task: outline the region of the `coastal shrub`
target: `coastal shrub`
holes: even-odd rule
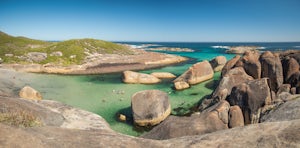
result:
[[[30,127],[41,126],[42,124],[42,122],[36,117],[31,113],[24,111],[19,111],[15,112],[12,112],[0,113],[0,123],[2,123],[13,126],[22,127]]]

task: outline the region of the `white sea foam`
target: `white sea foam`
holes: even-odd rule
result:
[[[229,49],[231,47],[227,46],[210,46],[213,48],[220,48]]]
[[[266,47],[259,47],[256,49],[261,50],[266,49]]]
[[[294,46],[294,48],[300,48],[300,46]]]

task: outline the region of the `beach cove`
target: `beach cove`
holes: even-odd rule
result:
[[[142,90],[158,89],[167,93],[170,98],[173,115],[184,115],[190,112],[190,108],[196,104],[206,96],[211,94],[221,73],[215,73],[213,80],[206,81],[197,85],[193,85],[191,88],[181,91],[176,91],[172,88],[173,86],[172,80],[165,80],[158,84],[149,85],[137,84],[124,84],[122,81],[122,73],[94,75],[82,75],[78,76],[64,75],[59,75],[37,74],[24,73],[20,75],[20,83],[16,85],[21,88],[26,85],[30,85],[40,91],[44,98],[48,100],[56,100],[100,115],[109,123],[112,129],[118,132],[135,136],[142,134],[141,129],[134,128],[130,122],[126,123],[118,121],[117,117],[119,113],[125,114],[130,116],[131,112],[130,108],[131,96],[135,93]],[[195,43],[168,43],[164,46],[171,47],[184,47],[193,49],[196,52],[164,52],[166,53],[189,57],[189,61],[181,64],[155,69],[140,71],[144,73],[161,72],[170,72],[178,76],[180,75],[194,63],[204,60],[210,60],[219,55],[224,55],[229,61],[235,54],[225,54],[226,47],[218,47],[212,46],[218,43],[213,44]],[[289,45],[281,44],[282,48],[288,48]],[[279,46],[273,43],[272,46],[267,49],[271,51],[273,46]],[[8,76],[13,78],[17,76]],[[135,45],[139,45],[143,43],[137,44]]]

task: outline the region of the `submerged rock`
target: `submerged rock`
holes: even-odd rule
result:
[[[173,74],[168,72],[152,72],[154,73],[149,74],[156,77],[160,79],[168,79],[175,78],[177,77]]]
[[[189,88],[190,86],[187,82],[183,81],[176,81],[178,82],[174,82],[174,86],[176,90],[183,90]]]
[[[36,100],[42,100],[42,96],[39,92],[32,88],[28,86],[25,86],[24,89],[23,87],[19,93],[19,96],[22,98]]]
[[[170,115],[171,111],[171,106],[170,104],[168,95],[164,92],[157,90],[144,90],[146,91],[141,91],[136,93],[132,96],[131,103],[132,112],[133,116],[134,122],[135,123],[140,126],[147,126],[151,125],[152,126],[157,124],[164,120],[166,117]]]
[[[140,73],[131,71],[124,71],[123,74],[123,82],[125,83],[129,83],[146,84],[152,84],[159,83],[161,80],[154,76],[147,74]]]

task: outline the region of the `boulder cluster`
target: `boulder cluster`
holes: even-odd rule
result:
[[[291,51],[280,53],[274,53],[267,51],[261,54],[255,51],[247,51],[242,57],[238,55],[226,63],[221,74],[221,79],[218,86],[212,94],[210,98],[205,99],[199,107],[200,111],[205,109],[212,105],[224,100],[228,101],[230,105],[239,107],[242,111],[245,123],[246,124],[260,123],[260,115],[264,113],[280,103],[287,101],[295,97],[295,94],[299,94],[300,90],[299,75],[300,77],[299,66],[300,52],[296,51]]]
[[[186,89],[190,87],[190,85],[194,85],[213,78],[214,72],[216,72],[221,71],[224,66],[226,63],[226,57],[222,56],[217,56],[209,62],[205,60],[206,61],[199,62],[193,65],[181,75],[180,76],[176,78],[177,77],[173,74],[168,72],[156,72],[149,74],[140,73],[131,71],[124,71],[123,74],[123,82],[125,83],[138,84],[153,84],[161,82],[161,79],[172,79],[177,78],[173,81],[175,90],[181,90]]]
[[[273,114],[269,115],[274,111],[275,108],[279,108],[284,102],[292,100],[300,96],[298,95],[300,86],[299,79],[299,69],[298,56],[300,62],[300,52],[278,53],[273,53],[268,51],[261,54],[255,51],[248,51],[242,56],[238,55],[226,63],[223,68],[219,84],[209,98],[203,100],[199,107],[199,112],[194,113],[189,117],[179,117],[171,116],[167,118],[160,124],[147,133],[142,136],[143,138],[156,139],[168,139],[190,135],[200,135],[226,129],[244,126],[245,125],[259,123],[270,120],[273,118],[289,118],[287,117],[279,117]],[[280,114],[293,114],[293,117],[298,116],[298,113],[293,112],[291,108],[290,112],[285,107]]]

